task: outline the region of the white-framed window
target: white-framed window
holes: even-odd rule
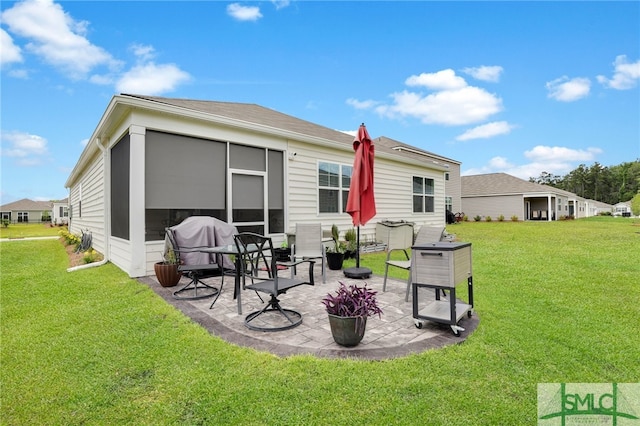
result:
[[[17,221],[20,223],[25,222],[23,223],[27,223],[29,220],[28,216],[29,216],[28,212],[17,212]]]
[[[318,199],[319,213],[341,213],[345,212],[353,169],[352,165],[326,162],[318,162]]]
[[[450,179],[450,174],[449,172],[445,172],[445,181],[449,181]]]
[[[453,211],[452,204],[452,197],[449,196],[445,196],[445,209],[449,211]]]
[[[430,213],[434,212],[435,208],[434,183],[434,179],[417,176],[413,176],[412,180],[413,196],[412,194],[413,202],[413,213]]]

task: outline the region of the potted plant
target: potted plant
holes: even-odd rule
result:
[[[273,250],[277,260],[280,261],[285,262],[289,262],[291,259],[291,249],[288,245],[288,243],[286,240],[282,242],[280,247]]]
[[[171,287],[176,285],[179,281],[182,275],[178,270],[179,260],[175,252],[172,248],[167,248],[164,254],[164,260],[154,264],[154,272],[160,284],[164,287]]]
[[[339,241],[339,233],[338,228],[334,223],[331,230],[334,245],[326,248],[327,266],[332,270],[338,270],[342,269],[342,265],[344,260],[344,251],[345,247],[344,244]]]
[[[376,296],[377,292],[368,288],[365,284],[362,288],[354,284],[347,286],[342,282],[339,282],[339,287],[335,294],[328,293],[322,300],[326,308],[333,337],[336,343],[340,345],[349,347],[358,345],[364,336],[367,318],[373,315],[381,316],[382,311],[378,304]]]
[[[345,255],[344,258],[346,259],[355,258],[357,249],[357,243],[356,239],[357,237],[355,228],[351,228],[346,231],[345,232],[344,236],[346,243]]]

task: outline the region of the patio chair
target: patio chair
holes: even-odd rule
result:
[[[235,227],[215,218],[206,216],[193,216],[186,219],[181,223],[166,229],[166,240],[176,253],[179,259],[178,271],[190,278],[190,282],[174,292],[173,297],[180,299],[198,299],[216,296],[211,306],[212,307],[220,293],[224,282],[224,270],[234,270],[234,266],[229,257],[207,252],[208,249],[227,244],[233,244],[233,235],[237,232]],[[201,280],[216,276],[222,276],[220,289],[206,283]]]
[[[388,247],[387,258],[385,262],[385,271],[383,285],[383,292],[386,291],[386,286],[388,274],[388,270],[390,266],[410,271],[411,267],[411,260],[407,250],[411,247],[402,247],[394,246],[390,240],[390,244]],[[414,245],[432,242],[440,242],[446,228],[442,227],[421,226],[415,240]],[[393,251],[398,251],[400,250],[404,252],[405,260],[390,260]],[[407,282],[405,301],[408,301],[411,287],[411,274],[409,271],[409,276]]]
[[[312,224],[296,224],[295,238],[295,242],[292,246],[291,255],[291,261],[313,259],[320,259],[322,271],[322,282],[326,284],[326,252],[325,247],[322,241],[322,230],[321,223],[314,223]],[[294,278],[296,271],[296,267],[291,267],[291,278]]]
[[[271,297],[263,309],[248,314],[245,318],[245,326],[249,329],[268,332],[287,330],[302,324],[302,316],[299,312],[281,307],[278,297],[293,288],[303,285],[314,285],[313,267],[316,261],[309,259],[293,262],[278,262],[273,252],[273,246],[271,238],[249,232],[245,232],[234,236],[238,252],[241,257],[239,264],[242,283],[242,288],[264,293]],[[290,267],[296,266],[302,263],[309,263],[309,280],[278,277],[278,264]]]

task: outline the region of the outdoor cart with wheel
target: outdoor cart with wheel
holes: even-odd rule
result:
[[[439,242],[412,246],[411,269],[413,304],[412,304],[414,321],[416,328],[422,328],[426,320],[450,325],[452,331],[457,337],[464,329],[457,324],[466,315],[471,318],[473,306],[473,287],[471,249],[471,243],[449,242]],[[456,284],[466,281],[468,286],[468,304],[456,299]],[[435,300],[426,300],[424,289],[433,289],[435,293]],[[447,295],[441,297],[441,293]]]

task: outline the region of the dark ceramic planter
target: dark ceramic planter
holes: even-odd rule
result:
[[[289,248],[274,248],[273,250],[277,261],[288,262],[290,261],[291,249]]]
[[[154,264],[154,271],[157,278],[160,284],[164,287],[171,287],[177,285],[182,275],[178,270],[177,265],[173,264],[166,264],[163,262],[158,262]]]
[[[332,270],[338,270],[342,269],[343,262],[344,258],[344,254],[342,253],[335,253],[331,252],[333,253],[326,253],[327,262],[327,266]]]
[[[332,334],[336,343],[342,346],[349,347],[357,346],[363,338],[365,333],[367,317],[342,317],[331,314],[328,314]]]

